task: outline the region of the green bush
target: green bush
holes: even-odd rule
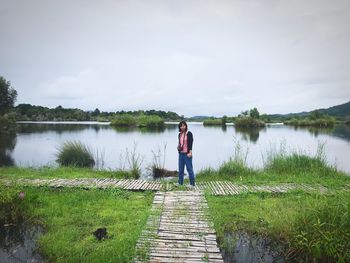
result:
[[[164,120],[160,117],[156,115],[139,115],[136,120],[137,126],[142,127],[152,128],[155,127],[162,127],[164,124]]]
[[[234,122],[236,128],[237,127],[264,127],[265,125],[266,124],[262,121],[258,119],[253,118],[249,116],[248,117],[244,116],[240,117],[237,117]]]
[[[89,167],[93,167],[95,163],[95,161],[92,153],[90,149],[85,145],[78,141],[71,141],[63,144],[63,145],[59,150],[56,161],[61,165],[64,166]]]
[[[111,121],[111,125],[114,126],[136,126],[136,120],[132,115],[126,114],[122,114],[124,115],[119,115],[115,116],[113,120]]]
[[[160,117],[156,115],[146,115],[142,114],[138,116],[133,116],[129,114],[121,114],[123,115],[118,115],[111,121],[111,125],[113,126],[122,127],[131,127],[135,126],[142,127],[150,128],[159,127],[163,127],[164,125],[164,120]]]

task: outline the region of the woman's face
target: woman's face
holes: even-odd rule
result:
[[[182,132],[186,131],[186,125],[185,124],[181,124],[180,128]]]

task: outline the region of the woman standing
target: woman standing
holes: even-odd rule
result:
[[[193,171],[192,160],[192,154],[193,136],[191,132],[188,129],[187,123],[185,121],[181,121],[178,126],[179,127],[178,144],[179,159],[178,163],[179,167],[179,178],[178,183],[179,185],[183,185],[184,175],[184,170],[185,164],[188,174],[189,174],[190,186],[193,187],[195,186],[195,176]]]

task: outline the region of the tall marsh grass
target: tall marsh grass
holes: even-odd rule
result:
[[[233,156],[231,157],[220,166],[218,170],[219,175],[241,176],[243,176],[251,172],[251,170],[247,165],[247,158],[249,150],[248,148],[244,149],[239,142],[236,142],[235,144]]]
[[[127,148],[125,149],[125,153],[120,155],[120,162],[121,166],[120,169],[123,170],[128,170],[133,178],[138,179],[141,175],[141,167],[144,158],[138,153],[137,152],[137,145],[135,142],[134,145],[132,149]]]
[[[319,175],[328,175],[336,173],[337,171],[335,167],[333,167],[327,163],[325,155],[325,143],[319,143],[317,151],[315,155],[311,156],[301,151],[291,150],[287,151],[285,143],[281,143],[279,151],[272,150],[268,151],[266,157],[264,161],[264,167],[265,171],[269,172],[273,172],[278,174],[289,173],[295,173],[299,174],[308,173],[316,173]]]
[[[62,166],[86,167],[93,167],[95,164],[95,160],[93,156],[93,154],[90,148],[82,143],[78,141],[68,141],[63,144],[58,150],[57,157],[56,161]]]
[[[248,149],[244,149],[238,144],[236,144],[233,156],[223,163],[216,169],[210,168],[204,169],[197,173],[199,181],[218,180],[227,180],[241,183],[256,184],[265,183],[263,184],[286,183],[315,183],[330,186],[336,186],[340,187],[345,183],[349,182],[350,176],[344,172],[337,169],[335,165],[330,165],[325,156],[326,151],[324,145],[320,142],[317,152],[313,154],[309,152],[287,148],[283,142],[282,142],[279,148],[270,147],[266,153],[262,153],[263,165],[261,168],[249,167],[246,161],[248,154]]]
[[[164,143],[162,149],[159,145],[156,151],[152,150],[153,157],[153,161],[149,169],[150,170],[153,177],[154,178],[160,178],[173,176],[177,176],[177,171],[171,171],[166,169],[165,167],[166,153],[167,145],[168,144]]]

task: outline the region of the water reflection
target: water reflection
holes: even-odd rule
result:
[[[350,125],[337,125],[339,126],[335,126],[334,130],[332,135],[333,135],[339,138],[344,139],[349,142],[350,142]]]
[[[337,126],[329,127],[294,127],[292,128],[296,131],[301,131],[306,130],[311,134],[317,138],[318,136],[323,135],[329,135],[333,136],[350,141],[350,126],[348,125],[335,125]]]
[[[38,247],[36,243],[39,237],[43,232],[43,228],[39,226],[35,226],[27,224],[23,222],[16,222],[16,224],[6,224],[0,220],[0,262],[6,262],[10,263],[19,262],[44,262],[43,258],[42,258],[38,252]]]
[[[244,232],[239,232],[235,233],[226,233],[224,239],[225,247],[222,251],[223,258],[225,263],[229,263],[234,262],[238,263],[263,262],[285,262],[284,253],[284,247],[280,245],[273,242],[268,238],[260,236],[252,236]]]
[[[14,164],[14,160],[11,155],[11,154],[14,149],[16,145],[17,140],[16,138],[16,134],[4,134],[0,136],[0,166],[13,166]]]
[[[17,132],[20,134],[41,133],[52,132],[52,131],[57,133],[60,134],[67,132],[75,132],[84,130],[88,129],[92,129],[96,131],[97,132],[104,129],[109,129],[109,125],[87,124],[61,124],[53,123],[55,124],[35,123],[36,124],[30,123],[20,123],[18,126]]]
[[[306,130],[310,133],[317,138],[318,136],[323,134],[330,135],[334,132],[335,128],[334,126],[332,127],[294,127],[295,132],[296,131],[301,130],[299,131]]]
[[[255,143],[258,141],[259,137],[259,135],[260,131],[265,130],[267,129],[264,127],[235,127],[235,131],[240,134],[242,135],[242,137],[245,141],[249,141]]]

